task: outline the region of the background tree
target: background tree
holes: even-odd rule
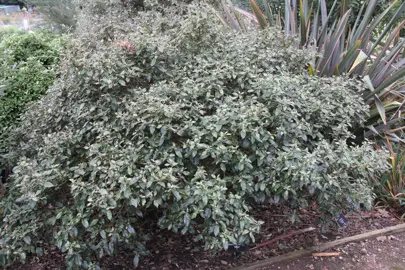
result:
[[[13,0],[0,0],[0,5],[20,5],[20,7],[24,6],[24,5],[23,1]]]

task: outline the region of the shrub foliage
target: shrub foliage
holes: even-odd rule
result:
[[[1,163],[1,156],[5,153],[9,143],[8,137],[9,131],[18,123],[20,115],[26,108],[30,102],[37,100],[45,93],[47,89],[53,82],[56,76],[55,68],[59,61],[60,53],[64,43],[64,39],[49,32],[41,31],[30,33],[13,28],[7,28],[0,31],[1,42],[0,45],[0,128],[0,165]]]
[[[343,209],[356,208],[360,202],[370,206],[372,194],[368,180],[386,168],[386,157],[365,142],[362,146],[349,146],[346,142],[351,135],[349,129],[355,123],[362,123],[368,110],[357,93],[361,90],[355,80],[344,78],[310,78],[300,75],[310,56],[291,45],[296,40],[280,39],[279,34],[270,29],[257,33],[236,34],[221,26],[207,6],[189,5],[141,13],[130,21],[106,16],[98,21],[83,21],[75,39],[70,42],[66,59],[62,64],[61,76],[45,96],[24,114],[21,127],[13,133],[13,139],[21,143],[7,158],[17,163],[12,180],[7,187],[8,196],[1,201],[4,218],[1,224],[0,261],[9,263],[17,259],[24,260],[28,253],[42,254],[45,247],[55,245],[65,254],[69,268],[90,266],[102,257],[123,249],[134,251],[134,264],[139,262],[139,256],[147,253],[143,245],[153,231],[140,226],[146,221],[172,231],[193,234],[196,241],[203,240],[207,248],[227,248],[228,243],[245,243],[253,240],[261,224],[251,216],[251,207],[258,203],[285,203],[297,208],[305,208],[310,200],[316,200],[327,217],[333,217]]]

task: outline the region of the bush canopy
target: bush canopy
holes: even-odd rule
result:
[[[175,232],[194,235],[196,241],[202,240],[209,249],[227,248],[230,243],[241,244],[253,242],[262,222],[252,217],[252,207],[259,203],[288,204],[295,208],[305,208],[314,199],[327,218],[335,218],[342,210],[357,209],[361,203],[370,208],[373,195],[369,180],[387,168],[386,155],[367,142],[360,146],[348,144],[351,126],[363,122],[368,109],[359,94],[363,90],[358,81],[344,77],[328,78],[306,77],[302,71],[311,56],[307,52],[296,49],[296,40],[280,38],[279,33],[270,29],[257,33],[236,34],[220,24],[209,6],[191,4],[141,12],[131,19],[109,15],[82,19],[75,38],[70,41],[66,57],[61,66],[61,76],[42,99],[35,104],[23,115],[21,127],[14,131],[12,139],[20,143],[7,157],[16,164],[11,182],[7,184],[7,196],[0,203],[3,214],[0,236],[0,262],[6,264],[18,259],[24,260],[28,253],[42,254],[49,245],[57,246],[66,257],[69,268],[94,266],[100,258],[124,249],[133,251],[135,266],[141,255],[148,254],[143,245],[155,232],[140,225],[147,222]]]

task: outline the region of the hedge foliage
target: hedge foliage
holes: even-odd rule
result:
[[[65,39],[46,31],[38,31],[30,33],[14,28],[6,28],[0,30],[0,35],[1,39],[0,46],[0,83],[1,87],[0,94],[0,159],[8,147],[8,142],[9,130],[13,128],[18,123],[20,114],[25,110],[29,103],[38,99],[45,93],[47,89],[53,82],[56,77],[56,73],[55,68],[58,64],[61,51]]]
[[[196,5],[180,6],[154,11],[142,12],[132,19],[107,15],[96,19],[82,18],[76,37],[70,42],[66,58],[61,67],[61,76],[42,99],[32,106],[22,117],[21,127],[14,132],[12,139],[21,143],[7,157],[17,164],[7,190],[8,196],[1,201],[0,206],[4,213],[0,234],[0,261],[5,264],[24,259],[28,253],[42,254],[49,245],[57,246],[66,256],[69,268],[94,266],[101,257],[114,254],[118,250],[133,250],[134,264],[138,264],[140,255],[148,254],[143,245],[154,232],[141,226],[144,222],[157,223],[161,228],[194,236],[196,241],[203,240],[207,249],[227,248],[230,243],[240,244],[253,241],[262,223],[251,215],[251,208],[257,203],[285,203],[297,208],[305,208],[311,200],[316,200],[326,217],[334,217],[344,209],[357,209],[360,203],[370,206],[372,198],[369,180],[387,168],[385,153],[376,150],[367,142],[360,146],[349,146],[346,142],[351,135],[350,128],[354,123],[362,123],[368,110],[358,93],[362,90],[357,81],[346,78],[316,78],[303,76],[301,71],[311,56],[291,45],[295,40],[280,39],[277,31],[267,30],[259,33],[235,34],[220,24],[209,7]]]

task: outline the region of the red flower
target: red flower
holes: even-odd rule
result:
[[[119,47],[129,50],[132,54],[135,50],[135,48],[130,42],[126,41],[121,41],[115,44],[119,46],[121,46]]]

